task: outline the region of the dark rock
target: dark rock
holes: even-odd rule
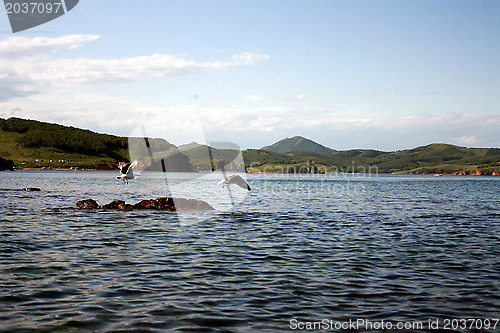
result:
[[[21,191],[41,191],[41,189],[39,188],[30,187],[26,187],[26,188],[21,189]]]
[[[97,209],[101,208],[95,200],[91,199],[86,199],[88,200],[82,200],[77,202],[76,204],[79,210],[80,209]]]
[[[2,191],[41,191],[41,189],[40,188],[30,187],[25,187],[27,188],[17,189],[0,189]]]
[[[183,211],[198,211],[215,210],[211,205],[204,201],[193,199],[176,198],[168,197],[163,197],[163,198],[143,200],[135,204],[127,204],[121,200],[116,200],[102,206],[103,209],[124,210],[149,210],[176,211],[176,210]],[[101,208],[94,199],[89,199],[76,202],[78,209],[97,209]]]
[[[192,199],[176,198],[172,200],[174,200],[176,209],[182,211],[187,211],[191,210],[198,211],[215,210],[214,209],[211,205],[204,201],[200,200]]]
[[[130,210],[132,209],[132,205],[128,204],[121,200],[116,200],[112,202],[104,205],[102,208],[105,209],[126,210]]]
[[[170,211],[183,210],[194,210],[198,211],[209,210],[214,210],[214,208],[210,205],[204,201],[193,199],[175,198],[167,197],[155,199],[143,200],[138,203],[133,205],[133,209],[150,209]]]
[[[175,207],[173,198],[169,197],[164,198],[152,199],[147,200],[143,200],[133,206],[133,209],[153,209],[160,210],[175,211],[176,209]]]

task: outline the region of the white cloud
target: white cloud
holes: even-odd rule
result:
[[[235,55],[232,56],[230,62],[223,63],[223,67],[229,67],[247,65],[252,65],[257,61],[269,59],[269,56],[265,54],[256,53],[250,52],[243,52],[243,53]]]
[[[454,140],[462,145],[471,146],[477,143],[478,140],[477,139],[475,136],[463,136],[461,137]]]
[[[246,100],[271,102],[266,106],[256,102],[257,107],[218,104],[202,105],[195,103],[197,94],[190,96],[189,102],[195,105],[148,107],[135,104],[126,96],[106,96],[101,92],[84,94],[81,89],[66,89],[106,81],[138,80],[150,77],[165,77],[224,70],[240,66],[248,66],[269,58],[266,54],[250,52],[241,53],[219,61],[198,61],[167,54],[157,54],[133,57],[96,59],[87,57],[67,58],[57,58],[59,49],[73,49],[98,39],[96,35],[70,35],[56,38],[43,37],[39,38],[12,37],[0,41],[0,118],[14,116],[58,123],[119,135],[128,135],[142,121],[162,115],[166,123],[156,124],[157,135],[172,140],[166,128],[186,134],[197,124],[201,123],[209,141],[233,141],[243,147],[259,147],[273,143],[276,138],[297,135],[307,136],[335,149],[370,148],[389,150],[409,148],[433,142],[443,142],[471,146],[498,146],[500,139],[500,116],[453,113],[381,119],[370,116],[370,106],[358,105],[312,104],[310,96],[304,94],[276,96],[276,100],[257,94],[247,96]],[[378,87],[378,94],[396,94],[405,93],[406,89]],[[176,144],[198,140],[179,135],[177,140],[187,140]]]
[[[69,95],[61,94],[46,94],[33,96],[14,102],[8,102],[0,103],[0,118],[17,117],[49,122],[89,129],[94,131],[113,134],[126,135],[134,127],[137,120],[148,115],[147,111],[138,108],[134,105],[118,97],[87,94],[73,94]]]
[[[500,140],[500,134],[497,130],[500,126],[500,116],[451,113],[438,115],[426,115],[377,120],[369,117],[361,118],[350,117],[343,111],[346,107],[340,105],[330,106],[311,106],[300,108],[257,108],[250,110],[234,110],[230,112],[216,109],[206,110],[202,113],[209,116],[204,122],[211,134],[236,138],[247,141],[242,147],[257,147],[273,143],[275,138],[297,135],[303,135],[318,139],[321,143],[336,149],[367,148],[386,150],[407,149],[431,143],[440,142],[461,145],[483,147],[497,147]],[[225,119],[223,123],[216,120],[221,118]]]
[[[51,87],[59,88],[78,85],[86,85],[99,82],[112,81],[136,80],[153,77],[158,78],[208,72],[216,70],[225,70],[235,67],[252,65],[256,62],[270,58],[266,54],[246,52],[232,56],[228,59],[220,61],[196,61],[168,54],[157,54],[134,57],[114,58],[105,58],[101,59],[84,57],[76,58],[56,58],[53,52],[61,48],[73,49],[80,46],[84,43],[95,40],[100,36],[92,35],[69,35],[55,38],[43,37],[34,38],[16,37],[11,37],[0,42],[0,92],[0,100],[5,100],[17,97],[23,97],[46,91]]]
[[[190,129],[202,124],[207,141],[224,141],[233,142],[244,148],[256,148],[271,144],[279,139],[296,135],[303,135],[335,149],[367,148],[386,150],[407,149],[435,142],[439,142],[478,147],[497,147],[500,140],[500,116],[471,114],[452,113],[436,115],[429,114],[388,119],[375,119],[370,117],[358,118],[345,111],[351,109],[350,105],[327,105],[248,107],[223,104],[199,104],[194,102],[190,105],[163,107],[146,107],[129,102],[120,97],[85,94],[76,94],[67,95],[63,93],[32,96],[15,102],[0,102],[0,118],[13,116],[41,120],[90,129],[95,131],[126,136],[142,122],[152,119],[164,119],[164,123],[156,123],[147,130],[153,131],[147,135],[163,137],[176,144],[181,144],[199,140],[199,132],[191,134]]]
[[[500,134],[497,129],[500,125],[500,116],[492,115],[449,113],[445,114],[413,116],[398,118],[378,120],[372,119],[357,120],[342,119],[335,124],[330,122],[332,137],[337,137],[338,147],[344,149],[356,147],[363,148],[373,148],[385,150],[405,149],[438,142],[469,146],[474,145],[480,147],[497,146],[500,141]],[[323,130],[316,128],[319,132]]]
[[[68,35],[60,37],[37,37],[33,38],[19,37],[10,37],[0,41],[0,58],[9,57],[13,57],[17,58],[24,57],[33,57],[47,54],[56,50],[61,47],[65,48],[74,49],[81,46],[84,43],[94,41],[100,37],[97,35]]]

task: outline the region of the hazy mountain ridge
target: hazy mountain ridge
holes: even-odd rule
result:
[[[235,171],[246,167],[249,172],[322,172],[361,172],[404,173],[483,174],[500,174],[500,148],[469,148],[440,143],[432,144],[411,149],[389,152],[367,149],[357,149],[337,151],[305,138],[298,136],[284,139],[261,149],[247,149],[242,152],[245,166],[232,162],[241,152],[237,149],[218,149],[193,142],[178,147],[163,139],[147,138],[129,138],[97,133],[91,131],[60,125],[16,118],[0,119],[0,156],[5,169],[9,169],[13,162],[18,167],[40,167],[44,166],[65,168],[74,167],[102,169],[115,169],[118,161],[129,161],[131,152],[134,157],[146,158],[151,157],[158,162],[151,169],[157,171],[204,171],[228,169]],[[138,141],[138,148],[128,146]]]

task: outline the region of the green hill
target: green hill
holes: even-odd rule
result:
[[[129,138],[97,133],[87,130],[55,124],[17,118],[0,119],[0,157],[13,161],[16,166],[31,168],[80,168],[103,169],[115,169],[118,161],[129,161],[131,152],[135,153],[134,159],[152,157],[159,162],[163,159],[162,165],[157,164],[151,166],[151,170],[184,171],[193,170],[187,157],[178,151],[177,147],[162,139],[150,139],[146,142],[144,138]],[[134,147],[135,142],[141,146]],[[133,144],[130,151],[129,144]]]
[[[286,138],[279,141],[269,146],[262,147],[262,150],[266,150],[271,151],[277,153],[286,153],[300,151],[305,151],[319,153],[325,153],[334,151],[334,150],[324,146],[306,138],[299,136],[295,136],[291,138]]]
[[[129,138],[97,133],[88,130],[25,119],[10,118],[0,120],[0,169],[9,170],[14,166],[32,168],[70,168],[115,169],[118,162],[133,159],[148,160],[152,157],[156,163],[149,166],[148,170],[161,171],[193,171],[225,170],[240,171],[246,167],[248,171],[261,172],[284,172],[383,173],[496,174],[500,174],[500,148],[468,148],[442,143],[428,145],[406,150],[390,152],[362,149],[336,151],[301,137],[286,138],[270,146],[259,149],[250,149],[242,151],[244,165],[237,159],[241,150],[229,145],[215,144],[218,148],[192,143],[177,147],[164,139],[144,138]]]
[[[13,161],[17,166],[34,167],[48,166],[53,167],[69,167],[98,168],[102,169],[113,168],[113,161],[128,161],[128,155],[127,138],[95,133],[91,131],[55,124],[17,118],[0,119],[0,156]]]
[[[313,165],[326,172],[355,173],[361,172],[400,173],[409,173],[472,174],[478,170],[482,173],[500,173],[500,148],[468,148],[445,144],[432,144],[412,149],[393,152],[386,152],[374,150],[363,150],[359,149],[324,153],[318,153],[302,151],[298,152],[289,152],[285,154],[273,153],[261,150],[249,150],[244,152],[246,164],[253,166],[253,171],[274,171],[287,170],[296,171],[303,167]]]

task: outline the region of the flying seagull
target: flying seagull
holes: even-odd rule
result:
[[[234,174],[220,181],[218,184],[221,184],[223,188],[226,185],[230,184],[234,184],[239,186],[250,191],[251,189],[247,182],[240,176],[235,174]]]
[[[136,166],[139,162],[135,161],[131,163],[119,162],[118,167],[120,170],[121,175],[116,177],[118,178],[116,179],[122,179],[124,184],[127,183],[128,185],[128,180],[130,179],[134,179],[135,177],[132,170],[132,167]]]

